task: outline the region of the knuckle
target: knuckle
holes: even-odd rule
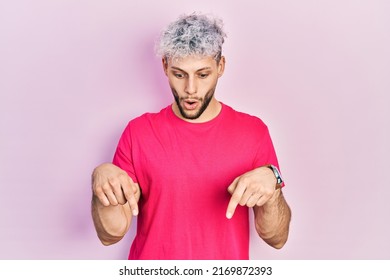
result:
[[[127,172],[126,174],[126,178],[130,185],[131,184],[135,184],[133,180],[130,176],[128,176]]]
[[[131,192],[130,192],[128,187],[122,185],[122,189],[121,187],[122,190],[121,190],[124,195],[127,196],[131,194]]]
[[[275,190],[270,189],[266,189],[264,192],[264,195],[268,197],[271,197],[273,195],[274,191]]]
[[[244,176],[245,177],[241,177],[239,180],[239,184],[247,185],[249,183],[249,179],[248,178]]]
[[[118,203],[118,202],[117,198],[113,195],[111,195],[110,197],[109,195],[109,200],[112,205],[117,205]]]
[[[103,184],[105,185],[101,186],[102,191],[105,192],[113,190],[112,189],[110,185],[108,184]]]
[[[108,199],[104,196],[106,195],[97,195],[97,197],[101,204],[102,202],[103,205],[107,205],[107,203],[110,203],[106,200]]]
[[[91,176],[92,180],[94,180],[97,175],[98,172],[97,167],[92,171]]]
[[[121,185],[114,185],[116,186],[112,186],[112,189],[114,193],[120,195],[122,194],[122,190]]]
[[[133,189],[132,185],[128,184],[123,184],[122,187],[124,193],[129,193],[130,195],[133,191]]]
[[[99,197],[100,196],[104,194],[103,189],[99,187],[98,187],[94,189],[94,194]]]
[[[127,200],[126,202],[126,199],[122,198],[118,198],[117,200],[118,204],[122,205],[126,204]]]
[[[256,204],[253,202],[248,202],[247,205],[248,207],[252,207]]]
[[[241,201],[240,200],[239,205],[244,206],[247,204],[243,201]]]
[[[121,180],[127,179],[127,174],[125,172],[121,171],[120,173],[119,171],[118,178]]]
[[[255,185],[255,184],[251,184],[247,186],[247,191],[251,193],[256,193],[258,190],[258,186]]]
[[[117,185],[118,183],[118,179],[117,178],[113,176],[109,176],[107,179],[109,183],[113,185]]]
[[[232,194],[232,200],[235,202],[239,202],[241,198],[241,195],[240,194],[235,192],[235,193]]]

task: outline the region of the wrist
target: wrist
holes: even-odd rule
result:
[[[276,190],[282,188],[284,185],[284,181],[280,173],[280,172],[276,166],[270,164],[265,166],[266,167],[270,170],[271,170],[275,179],[275,188]]]

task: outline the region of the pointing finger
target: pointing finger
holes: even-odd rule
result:
[[[236,186],[228,205],[226,215],[227,218],[230,219],[233,217],[235,210],[241,199],[246,188],[245,189],[245,185],[241,184],[240,184],[237,182]]]
[[[135,195],[137,188],[137,184],[132,181],[130,177],[122,186],[123,192],[128,202],[134,216],[137,216],[139,212],[138,209],[138,205],[137,200]]]

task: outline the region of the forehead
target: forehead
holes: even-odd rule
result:
[[[217,67],[217,63],[215,59],[213,57],[209,56],[185,56],[187,57],[179,58],[173,58],[168,60],[168,67],[178,68],[187,72],[198,71],[196,70],[207,68],[216,69]]]

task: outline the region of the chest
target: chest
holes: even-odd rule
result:
[[[207,192],[208,196],[225,194],[227,188],[235,178],[252,169],[255,154],[257,147],[257,140],[231,129],[214,127],[203,131],[177,129],[173,128],[152,129],[147,137],[136,139],[133,144],[133,157],[136,174],[146,198],[152,193],[159,195],[163,192],[165,196],[175,196],[202,195]],[[197,195],[192,192],[193,188],[197,188]]]

